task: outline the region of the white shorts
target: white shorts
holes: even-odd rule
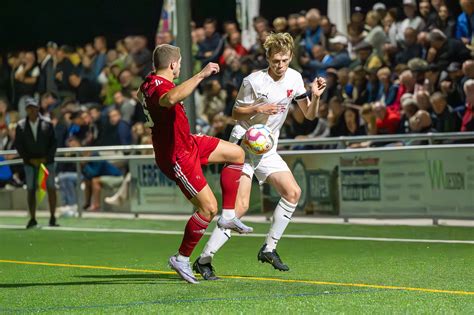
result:
[[[286,171],[291,172],[288,166],[286,163],[277,152],[270,152],[261,156],[255,156],[250,153],[246,152],[245,163],[242,172],[251,178],[254,174],[258,180],[260,185],[264,183],[269,175],[278,172],[284,172]]]

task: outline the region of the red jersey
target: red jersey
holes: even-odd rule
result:
[[[152,137],[153,145],[157,162],[166,163],[176,163],[176,157],[182,156],[195,150],[195,143],[192,138],[188,119],[186,115],[184,105],[180,102],[168,108],[159,105],[159,101],[162,96],[175,87],[174,83],[160,76],[150,73],[140,87],[140,89],[144,96],[144,104],[143,105],[145,114],[152,123]]]

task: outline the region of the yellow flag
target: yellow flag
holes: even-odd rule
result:
[[[37,181],[36,200],[38,206],[42,201],[46,194],[47,190],[46,182],[49,175],[49,173],[47,169],[43,163],[41,163],[39,169]]]

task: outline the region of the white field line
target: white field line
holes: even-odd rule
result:
[[[474,245],[474,240],[447,240],[425,239],[393,238],[366,237],[350,236],[339,236],[317,235],[284,234],[283,238],[304,239],[313,239],[336,240],[366,241],[387,242],[421,243],[455,244],[469,244]],[[162,230],[136,229],[110,228],[94,228],[72,227],[50,227],[47,226],[39,228],[42,230],[53,231],[85,232],[104,233],[124,233],[147,234],[174,235],[182,235],[183,231]],[[0,229],[24,229],[24,226],[16,225],[0,225]],[[255,237],[266,237],[266,234],[256,233],[245,235],[234,234],[234,236]],[[210,232],[206,232],[205,235],[210,235]]]

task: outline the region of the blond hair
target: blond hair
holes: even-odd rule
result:
[[[176,62],[181,58],[180,52],[180,48],[178,47],[167,44],[161,44],[163,45],[158,45],[155,49],[153,53],[153,63],[155,70],[162,70],[168,68],[171,63]]]
[[[267,57],[270,57],[275,54],[280,53],[292,53],[294,49],[294,41],[292,37],[289,33],[271,33],[264,42],[263,47],[265,48]]]

